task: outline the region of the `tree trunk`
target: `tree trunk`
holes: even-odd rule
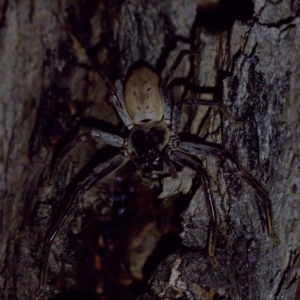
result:
[[[120,92],[128,71],[135,61],[145,60],[163,77],[180,51],[184,49],[199,50],[199,55],[191,59],[185,58],[175,73],[174,86],[175,98],[194,96],[209,99],[222,99],[236,120],[243,121],[242,127],[231,123],[218,110],[203,108],[185,108],[181,126],[182,130],[223,145],[261,185],[268,193],[272,201],[274,229],[281,243],[275,245],[268,234],[264,207],[247,183],[238,178],[224,159],[213,157],[199,157],[208,171],[216,204],[218,223],[216,250],[217,268],[212,266],[207,254],[209,215],[201,186],[195,194],[175,195],[164,201],[158,200],[159,188],[149,189],[137,181],[132,169],[119,170],[85,193],[82,201],[55,238],[50,251],[46,285],[40,299],[294,299],[299,274],[300,210],[299,142],[300,130],[300,22],[298,1],[229,0],[123,1],[41,1],[33,0],[15,1],[1,0],[0,5],[0,69],[1,166],[1,180],[0,299],[32,299],[39,284],[42,246],[50,226],[55,223],[66,202],[66,185],[76,183],[76,173],[85,175],[85,165],[92,165],[96,156],[107,157],[114,150],[90,141],[78,147],[60,166],[55,183],[50,186],[44,185],[50,175],[50,168],[53,152],[55,157],[62,144],[80,130],[80,125],[100,125],[121,135],[126,135],[126,130],[114,110],[105,86],[86,54],[86,50],[92,51]],[[167,185],[167,178],[160,189]]]

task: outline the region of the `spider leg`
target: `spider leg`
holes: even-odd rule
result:
[[[97,182],[101,180],[124,165],[128,161],[121,153],[113,158],[101,163],[93,169],[92,173],[87,176],[83,181],[78,184],[75,190],[67,193],[65,197],[69,199],[67,204],[59,218],[55,224],[51,226],[47,234],[44,244],[42,254],[42,258],[40,278],[40,284],[35,296],[38,297],[43,290],[45,283],[47,271],[48,259],[50,248],[57,234],[68,218],[76,206],[78,202],[84,193],[89,189]]]
[[[101,65],[95,57],[93,51],[93,47],[92,49],[88,49],[86,52],[90,60],[95,68],[97,72],[101,77],[104,82],[111,97],[113,102],[113,104],[119,116],[127,128],[130,129],[134,126],[132,119],[127,111],[125,104],[123,99],[120,98],[115,87],[109,79],[104,71],[103,67]]]
[[[175,71],[185,56],[189,55],[199,55],[199,51],[197,50],[181,50],[173,63],[167,74],[163,80],[161,84],[161,89],[163,89],[163,90],[167,88],[170,82],[170,80]]]
[[[258,196],[263,205],[265,206],[267,221],[268,232],[274,244],[279,244],[279,239],[277,238],[273,229],[272,214],[272,206],[271,201],[265,190],[261,186],[244,168],[234,156],[217,144],[201,141],[196,142],[198,143],[185,142],[181,142],[179,146],[180,150],[194,155],[203,154],[221,157],[227,162],[232,170],[251,187]]]
[[[230,122],[233,124],[240,126],[243,124],[241,121],[236,121],[233,117],[229,110],[227,108],[223,103],[222,100],[209,100],[193,98],[188,98],[186,99],[182,99],[177,102],[174,108],[173,114],[173,118],[172,123],[174,128],[175,132],[178,132],[181,121],[182,107],[183,105],[196,106],[205,106],[218,107]]]
[[[99,140],[109,145],[120,148],[124,145],[124,139],[118,136],[95,129],[90,129],[82,134],[78,135],[67,144],[63,148],[56,157],[54,156],[52,160],[51,169],[50,179],[45,185],[53,184],[57,173],[58,168],[60,164],[65,158],[69,154],[78,146],[83,142],[89,139]]]
[[[209,210],[210,220],[210,224],[208,238],[208,253],[212,264],[215,268],[218,264],[214,254],[215,250],[216,239],[217,219],[216,210],[213,196],[211,192],[210,181],[206,171],[199,163],[188,155],[180,151],[176,151],[170,154],[170,159],[184,166],[187,166],[192,169],[196,171],[198,175],[200,175],[202,185],[203,185],[206,200]]]
[[[164,159],[167,166],[169,172],[173,178],[178,178],[178,174],[175,166],[171,160],[169,158],[165,157],[165,159]]]
[[[169,125],[171,123],[172,107],[171,93],[168,87],[169,87],[170,80],[175,71],[185,56],[195,55],[199,55],[199,51],[191,50],[181,50],[170,68],[164,79],[163,79],[160,87],[163,98],[164,114],[164,119],[165,123]]]

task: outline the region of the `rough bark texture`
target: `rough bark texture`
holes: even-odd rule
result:
[[[175,98],[192,93],[207,99],[222,98],[236,119],[243,121],[243,126],[238,127],[230,123],[216,111],[208,109],[186,110],[182,129],[215,142],[222,143],[262,185],[268,191],[273,204],[274,227],[281,244],[274,246],[267,232],[264,209],[251,189],[220,159],[201,157],[211,177],[218,215],[218,229],[216,255],[219,264],[216,269],[211,266],[206,249],[209,220],[206,205],[201,188],[181,212],[182,244],[173,237],[165,254],[153,254],[165,248],[157,246],[164,236],[178,236],[178,223],[169,219],[178,217],[179,212],[172,213],[170,201],[164,206],[156,202],[156,193],[136,182],[132,170],[124,170],[112,175],[103,182],[87,192],[79,208],[65,225],[55,240],[50,254],[46,288],[40,299],[135,299],[179,299],[294,299],[299,271],[300,213],[299,139],[300,133],[300,34],[299,1],[288,0],[276,1],[259,0],[197,1],[187,0],[165,1],[117,1],[31,0],[17,1],[1,0],[0,5],[0,131],[1,139],[0,158],[1,182],[0,299],[31,299],[38,286],[42,245],[47,230],[59,213],[65,187],[102,145],[88,143],[78,149],[62,165],[55,185],[46,188],[43,184],[49,176],[49,167],[53,151],[83,118],[89,122],[95,117],[117,126],[116,132],[122,134],[124,130],[109,100],[105,86],[94,70],[85,53],[85,49],[94,48],[110,79],[119,86],[133,62],[144,59],[163,76],[180,50],[193,48],[199,50],[199,57],[193,60],[185,59],[176,74],[181,84],[175,88]],[[118,208],[120,202],[126,202],[126,214],[120,214]],[[187,90],[188,83],[203,88]],[[179,196],[174,202],[184,201],[185,197]],[[148,258],[147,269],[142,266]]]

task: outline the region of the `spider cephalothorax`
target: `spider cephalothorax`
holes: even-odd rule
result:
[[[212,193],[210,189],[210,180],[205,169],[197,157],[201,154],[217,156],[225,160],[236,174],[252,187],[265,207],[266,211],[268,231],[271,237],[276,241],[272,226],[271,207],[271,201],[267,194],[257,181],[243,168],[236,158],[225,150],[219,144],[209,143],[196,139],[192,142],[180,140],[178,130],[181,114],[182,105],[194,105],[217,106],[231,122],[236,123],[220,100],[206,100],[193,98],[183,99],[173,105],[170,97],[171,93],[169,86],[170,79],[185,55],[198,55],[196,51],[185,50],[180,52],[161,84],[158,75],[146,65],[140,65],[131,70],[125,85],[124,99],[117,92],[114,86],[109,80],[100,66],[95,62],[96,68],[106,85],[111,96],[115,109],[129,132],[128,136],[124,138],[96,129],[89,129],[70,142],[61,152],[57,159],[58,163],[79,144],[87,139],[98,139],[103,142],[119,149],[118,154],[112,158],[101,163],[94,167],[91,174],[77,184],[73,191],[66,194],[67,205],[55,224],[50,228],[45,241],[43,251],[40,284],[37,294],[41,292],[45,283],[47,264],[49,251],[54,238],[78,202],[83,193],[96,183],[127,163],[134,163],[137,174],[142,180],[159,180],[161,175],[171,175],[176,178],[177,172],[175,166],[187,167],[195,171],[202,184],[210,218],[210,223],[208,237],[208,253],[213,266],[218,265],[214,255],[215,241],[215,234],[217,226],[216,210]],[[52,168],[51,181],[55,179],[59,164],[55,163]]]
[[[156,123],[148,123],[135,126],[131,131],[128,140],[128,148],[129,154],[135,165],[136,166],[138,175],[143,178],[149,178],[153,179],[158,178],[159,174],[167,173],[167,167],[165,161],[165,156],[164,149],[168,143],[170,138],[170,131],[164,122],[158,122]]]

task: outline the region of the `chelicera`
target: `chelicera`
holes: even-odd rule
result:
[[[183,50],[178,55],[164,79],[160,81],[159,76],[147,65],[139,65],[131,71],[125,84],[124,95],[119,95],[100,65],[96,63],[96,70],[102,78],[112,99],[116,111],[129,132],[128,136],[125,138],[92,128],[77,136],[61,151],[51,171],[51,182],[54,181],[59,168],[59,162],[81,143],[88,139],[98,140],[119,149],[118,155],[94,167],[92,173],[79,183],[73,193],[69,195],[68,203],[58,220],[50,229],[45,239],[42,257],[42,263],[39,288],[36,295],[40,295],[45,283],[49,251],[54,239],[68,217],[74,209],[84,192],[98,182],[126,164],[131,163],[135,166],[137,176],[144,182],[149,184],[167,175],[177,177],[178,173],[178,166],[187,167],[195,171],[203,187],[210,218],[210,224],[208,232],[208,254],[212,265],[217,267],[217,261],[214,254],[215,248],[217,222],[216,211],[213,195],[211,191],[209,177],[198,156],[202,154],[216,156],[226,161],[231,169],[242,179],[249,184],[265,207],[268,232],[274,242],[278,242],[273,230],[271,210],[271,201],[267,194],[258,182],[247,172],[233,155],[223,149],[221,145],[204,141],[198,138],[189,141],[183,140],[180,136],[179,127],[182,109],[183,105],[210,106],[218,107],[232,123],[237,124],[220,100],[207,100],[194,98],[182,99],[173,105],[171,96],[170,79],[184,57],[198,54],[198,51]]]

